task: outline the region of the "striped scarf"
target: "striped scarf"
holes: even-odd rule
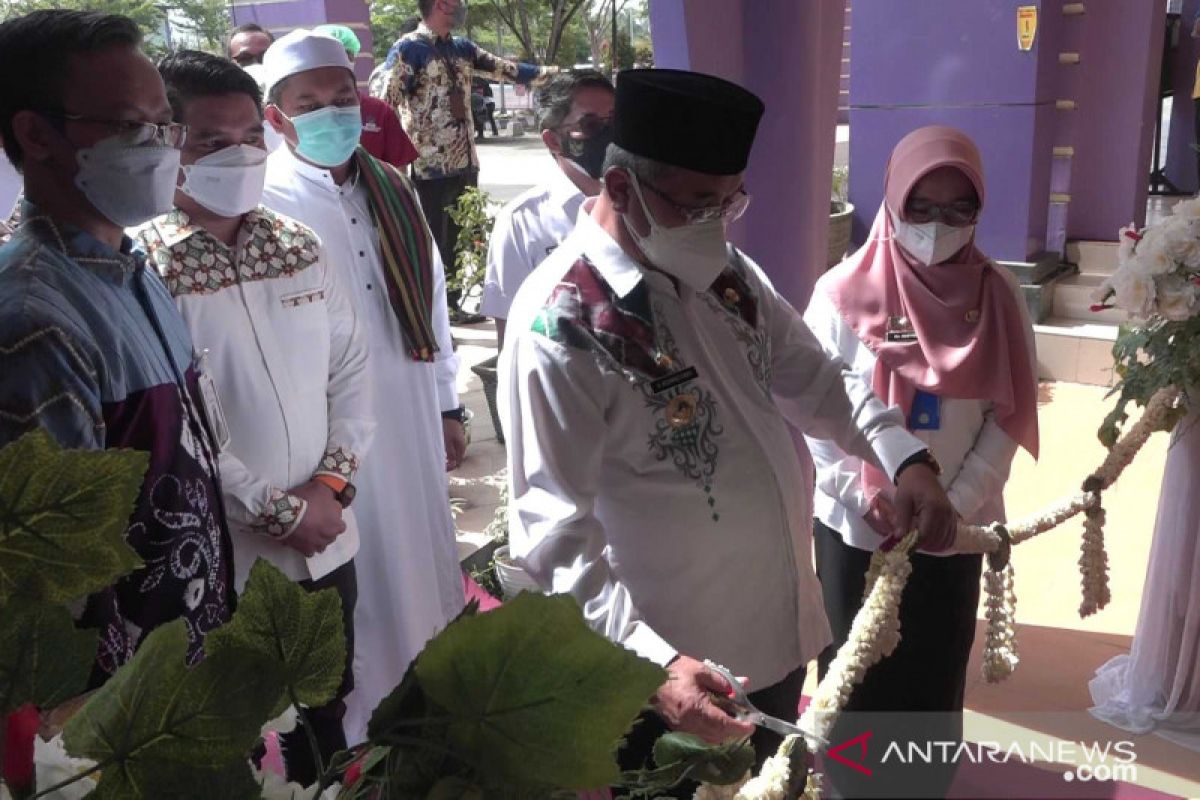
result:
[[[368,196],[371,215],[379,236],[388,298],[400,324],[410,354],[415,361],[432,362],[438,347],[432,324],[433,284],[431,251],[432,242],[424,216],[414,190],[407,179],[393,166],[377,159],[359,147],[355,155],[356,164]]]

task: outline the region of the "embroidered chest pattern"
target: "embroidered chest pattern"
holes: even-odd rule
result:
[[[270,215],[252,213],[246,220],[247,239],[239,258],[226,246],[202,230],[193,231],[183,239],[168,245],[162,234],[176,231],[187,233],[186,218],[173,211],[158,231],[150,230],[142,236],[148,251],[172,296],[211,294],[240,283],[296,275],[318,261],[318,242],[311,232],[294,222]]]
[[[658,461],[670,460],[677,470],[703,491],[713,522],[719,521],[720,516],[713,491],[720,449],[718,441],[724,430],[717,420],[718,405],[711,391],[696,385],[690,380],[660,391],[654,391],[658,381],[646,381],[638,383],[648,409],[652,411],[653,428],[648,437],[649,450]],[[662,309],[655,307],[655,332],[658,345],[656,359],[659,365],[671,371],[684,369],[673,334],[665,323]]]

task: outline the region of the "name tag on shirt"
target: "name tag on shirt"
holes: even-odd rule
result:
[[[918,390],[914,397],[910,413],[908,426],[910,430],[940,430],[940,397]]]
[[[219,452],[225,450],[231,442],[231,435],[222,409],[213,378],[205,372],[198,375],[198,384],[207,420]]]
[[[289,308],[310,304],[324,299],[325,294],[323,289],[310,289],[286,295],[280,298],[281,303],[284,307]]]
[[[917,335],[908,317],[892,315],[888,317],[885,338],[887,342],[910,342],[917,341]]]
[[[659,394],[681,385],[698,377],[698,373],[695,367],[690,367],[651,382],[651,389],[654,394]]]

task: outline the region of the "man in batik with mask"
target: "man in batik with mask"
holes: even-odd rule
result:
[[[601,171],[608,144],[612,142],[612,119],[614,92],[611,82],[598,71],[589,70],[553,76],[539,92],[541,138],[558,166],[547,182],[523,193],[501,209],[497,215],[489,242],[486,276],[480,310],[495,319],[500,343],[502,347],[509,308],[522,282],[571,232],[585,198],[599,194]]]
[[[129,659],[151,629],[180,618],[185,622],[189,664],[201,659],[204,635],[229,619],[233,595],[230,543],[218,486],[217,452],[192,341],[170,295],[123,231],[171,208],[187,127],[174,122],[160,75],[139,49],[140,31],[129,18],[82,11],[44,10],[0,24],[0,75],[24,77],[0,82],[0,130],[6,154],[25,179],[21,225],[0,252],[0,447],[39,427],[67,449],[125,448],[148,452],[148,468],[125,537],[145,565],[87,600],[78,623],[101,631],[92,684],[99,684]]]
[[[702,663],[709,658],[748,678],[757,707],[775,716],[795,719],[806,665],[831,640],[819,588],[811,566],[811,484],[804,476],[789,428],[835,440],[897,481],[899,530],[915,524],[929,541],[941,543],[953,535],[954,516],[923,444],[905,430],[902,416],[875,398],[868,385],[823,351],[800,317],[746,255],[726,244],[725,225],[743,213],[749,201],[742,177],[763,109],[760,99],[738,86],[711,76],[672,70],[630,70],[617,77],[613,144],[608,151],[601,194],[585,203],[574,232],[526,281],[514,302],[500,364],[502,419],[509,442],[510,544],[513,554],[547,591],[571,593],[593,628],[669,670],[648,718],[632,732],[622,757],[624,767],[641,767],[656,736],[669,727],[716,741],[752,732],[711,700],[730,687]],[[759,730],[754,739],[760,760],[774,752],[779,739]]]
[[[374,158],[358,145],[361,130],[356,83],[344,47],[335,39],[299,29],[279,39],[264,59],[269,83],[266,117],[288,142],[269,157],[264,203],[309,225],[318,234],[351,299],[367,339],[376,430],[372,453],[360,471],[355,509],[363,533],[356,562],[360,602],[356,609],[355,691],[347,698],[346,732],[350,743],[364,740],[368,718],[379,701],[401,681],[407,667],[429,638],[463,609],[463,583],[448,500],[447,469],[459,466],[466,450],[463,414],[456,391],[457,364],[450,332],[442,267],[411,183],[397,168]]]
[[[360,537],[353,511],[356,473],[373,433],[365,341],[347,291],[313,230],[260,204],[267,166],[260,93],[254,79],[235,64],[204,52],[180,51],[159,63],[176,121],[189,126],[190,135],[182,150],[183,181],[176,193],[174,209],[143,227],[136,237],[169,288],[216,383],[224,502],[230,521],[239,591],[257,559],[264,558],[310,593],[332,587],[340,597],[348,653],[342,684],[332,701],[305,714],[325,763],[347,744],[342,728],[344,699],[352,687],[353,618],[357,595],[355,562]],[[283,735],[289,779],[307,786],[319,778],[306,731],[298,729]]]
[[[515,63],[489,53],[467,38],[451,36],[452,30],[464,27],[468,8],[464,0],[417,0],[422,21],[416,30],[401,38],[393,48],[397,54],[386,100],[398,110],[402,124],[420,154],[412,166],[412,177],[446,269],[452,273],[455,266],[455,249],[459,228],[446,212],[469,187],[477,186],[479,163],[473,136],[473,123],[470,100],[472,81],[476,74],[529,84],[559,71],[557,67]],[[465,323],[482,321],[459,311],[459,292],[451,291],[449,301],[456,321]]]

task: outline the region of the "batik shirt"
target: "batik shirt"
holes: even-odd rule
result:
[[[237,586],[242,587],[256,558],[265,558],[294,580],[318,579],[352,559],[359,547],[359,533],[353,509],[344,510],[345,531],[321,553],[309,558],[283,543],[305,516],[306,502],[288,491],[320,474],[352,483],[373,431],[366,343],[347,291],[312,229],[262,206],[246,214],[234,247],[230,248],[177,209],[143,226],[135,236],[170,290],[215,383],[215,393],[228,436],[220,454],[223,492],[234,542]]]
[[[204,635],[228,620],[232,606],[231,547],[218,490],[215,446],[203,415],[191,340],[169,293],[126,238],[118,251],[75,228],[55,223],[27,201],[22,208],[23,224],[0,252],[0,446],[35,428],[44,428],[62,447],[80,449],[124,448],[147,451],[150,463],[125,536],[145,565],[87,601],[80,623],[101,631],[92,683],[98,683],[128,660],[146,633],[160,625],[182,617],[187,627],[190,663],[201,658]]]
[[[802,320],[749,259],[733,251],[727,268],[706,292],[677,287],[666,275],[635,263],[586,212],[569,238],[525,280],[512,306],[500,366],[500,393],[510,472],[510,550],[546,590],[573,594],[593,628],[663,666],[678,653],[718,661],[759,687],[772,685],[819,653],[830,639],[820,591],[811,563],[811,484],[801,468],[789,427],[840,442],[842,447],[892,473],[924,445],[904,430],[903,417],[873,396],[867,383],[824,352]]]
[[[478,169],[479,161],[475,151],[470,103],[472,78],[477,72],[521,83],[529,83],[545,73],[545,69],[534,65],[515,63],[488,53],[469,40],[461,37],[439,37],[422,23],[415,31],[402,38],[395,46],[397,54],[394,69],[387,88],[387,101],[398,110],[403,127],[417,148],[419,156],[413,164],[413,176],[418,180],[449,177]],[[454,105],[459,105],[462,118],[455,118]],[[451,103],[456,94],[459,103]]]

